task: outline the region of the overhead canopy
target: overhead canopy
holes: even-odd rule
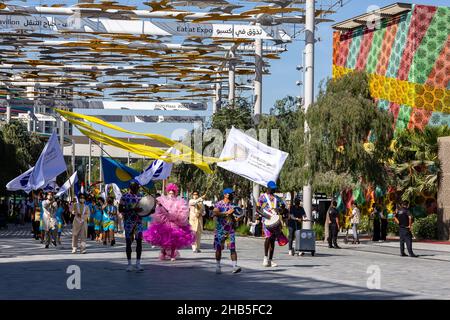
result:
[[[0,1],[0,98],[21,99],[89,100],[148,101],[158,102],[203,103],[214,95],[213,88],[216,83],[224,84],[228,82],[228,67],[232,64],[238,77],[254,77],[254,39],[264,39],[264,74],[269,73],[270,59],[278,59],[280,54],[287,50],[287,45],[291,40],[291,24],[302,24],[304,20],[304,1],[275,0],[271,1],[130,1],[66,1],[62,4],[49,0],[46,6],[24,6],[21,1]],[[321,9],[316,11],[318,21],[326,21],[326,15],[332,11]]]

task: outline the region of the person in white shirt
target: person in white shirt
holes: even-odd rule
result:
[[[57,203],[54,197],[53,192],[47,192],[47,199],[42,202],[43,212],[43,229],[45,232],[45,248],[48,248],[51,241],[55,247],[56,246],[57,232],[57,222],[56,217]]]
[[[86,248],[87,226],[88,220],[91,213],[88,205],[85,204],[85,198],[84,194],[80,194],[78,198],[79,198],[79,203],[75,203],[73,206],[72,211],[74,217],[72,231],[72,253],[76,254],[78,247],[78,242],[81,241],[80,250],[82,254],[86,253]]]
[[[353,200],[352,205],[352,212],[351,221],[353,233],[353,237],[354,239],[352,243],[353,244],[360,244],[358,232],[358,226],[360,222],[360,211],[355,202]]]

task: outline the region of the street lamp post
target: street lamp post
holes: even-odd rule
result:
[[[305,6],[305,14],[306,18],[305,23],[305,70],[304,93],[304,101],[305,115],[309,108],[313,103],[314,99],[314,55],[315,35],[314,37],[315,29],[315,0],[306,0]],[[303,229],[311,229],[312,225],[311,223],[312,217],[312,187],[310,181],[303,188],[303,203],[307,218],[303,225]],[[309,140],[309,132],[310,132],[308,124],[305,119],[305,139]]]

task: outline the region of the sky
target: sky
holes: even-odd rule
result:
[[[296,66],[302,64],[302,53],[304,46],[304,33],[302,33],[294,42],[288,45],[288,51],[282,54],[280,60],[271,60],[271,74],[263,78],[263,113],[268,113],[276,101],[288,95],[304,97],[303,86],[297,86],[296,82],[303,79],[302,73],[296,70]],[[360,0],[342,0],[343,7],[335,7],[336,13],[330,15],[326,18],[332,19],[336,22],[318,24],[318,29],[316,32],[316,40],[318,40],[315,47],[315,94],[317,95],[320,83],[331,77],[332,63],[332,24],[342,21],[367,12],[368,8],[375,5],[376,6],[383,7],[394,3],[397,1],[389,0],[368,1]],[[448,6],[448,0],[424,0],[412,1],[404,0],[400,2],[439,6]],[[151,130],[157,130],[153,133],[162,133],[170,137],[170,128],[174,125],[167,124],[163,125],[157,124],[152,124]],[[65,2],[66,3],[73,3],[76,1],[32,0],[25,2],[29,5],[49,4]],[[132,126],[137,131],[149,131],[148,124],[141,128],[135,124],[131,125],[123,124],[123,127]],[[318,0],[316,6],[317,9],[322,2],[325,6],[337,2],[334,0]],[[122,4],[131,4],[136,5],[136,1],[131,0],[127,1],[118,1]],[[173,112],[164,114],[168,115],[176,113]],[[23,4],[23,2],[17,2],[17,4]]]

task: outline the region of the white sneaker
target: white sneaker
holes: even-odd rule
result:
[[[81,254],[86,254],[87,250],[86,252],[86,249],[85,249],[81,251]]]
[[[273,267],[277,267],[278,265],[278,264],[270,260],[269,261],[269,266]]]
[[[289,250],[289,253],[287,253],[291,256],[294,256],[293,250]]]
[[[136,271],[139,272],[143,272],[144,270],[144,269],[140,264],[136,264]]]
[[[127,272],[131,272],[135,270],[134,269],[133,265],[128,265],[128,267],[126,269]]]
[[[234,267],[232,272],[233,274],[241,272],[241,268],[237,266],[235,267]]]
[[[216,272],[215,270],[216,274],[221,274],[221,267],[220,266],[216,266]]]
[[[265,257],[264,256],[263,265],[265,267],[270,267],[271,265],[271,261],[269,260]]]
[[[77,250],[77,248],[73,248],[72,250],[72,254],[76,254]]]

